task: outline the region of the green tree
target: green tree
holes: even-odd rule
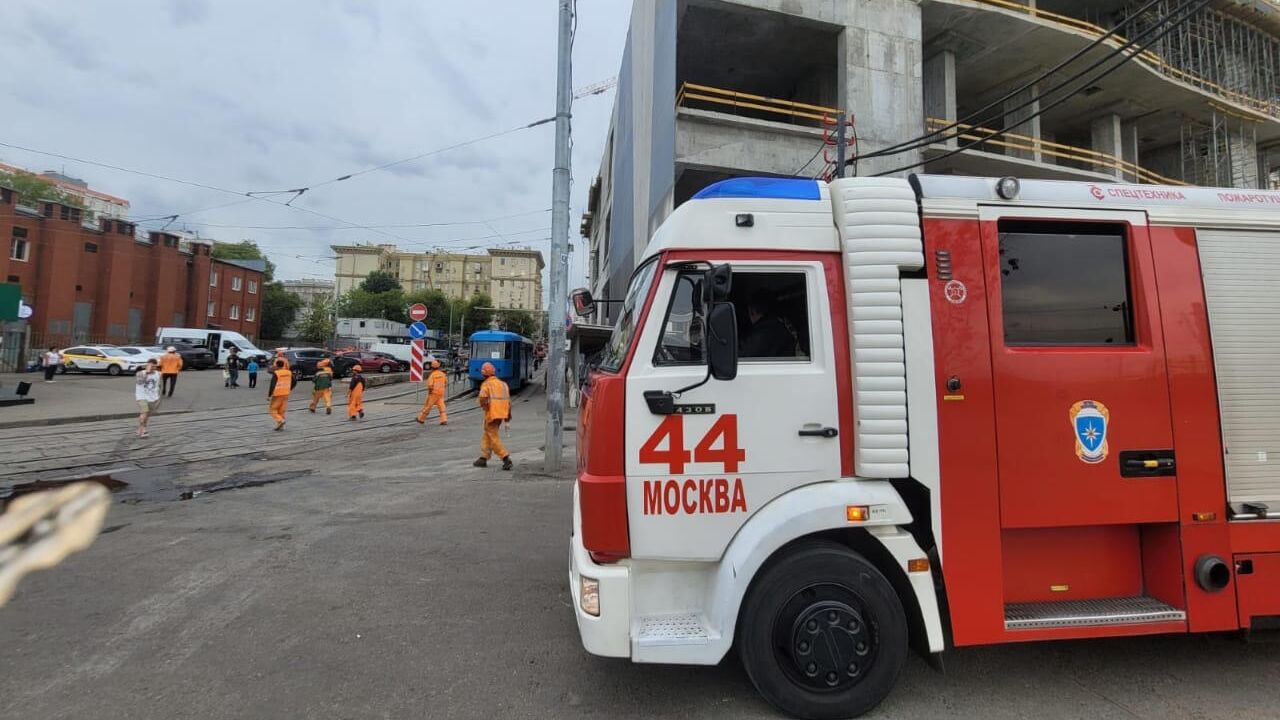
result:
[[[407,319],[404,294],[399,288],[385,292],[373,293],[362,287],[357,287],[345,294],[338,303],[340,316],[350,318],[381,318],[404,323]]]
[[[538,328],[538,322],[532,313],[522,310],[501,310],[496,313],[499,329],[519,334],[528,338],[532,338]]]
[[[265,260],[266,267],[264,274],[265,283],[271,283],[274,279],[275,264],[270,261],[254,241],[246,239],[237,243],[215,242],[211,251],[211,257],[216,259],[245,260]]]
[[[388,271],[376,270],[369,273],[359,287],[370,293],[378,294],[401,289],[400,283],[397,277]]]
[[[34,174],[0,172],[0,186],[8,187],[14,190],[22,201],[33,202],[44,200],[58,202],[66,205],[83,209],[84,205],[79,199],[61,190],[51,182]]]
[[[481,308],[492,307],[492,298],[483,292],[472,296],[465,304],[466,327],[468,335],[472,332],[489,328],[494,311]]]
[[[260,327],[261,337],[265,339],[278,339],[282,337],[286,329],[295,319],[303,303],[299,296],[286,290],[281,282],[271,282],[265,284],[263,288]]]
[[[328,342],[333,336],[335,328],[333,303],[322,297],[317,297],[307,309],[300,323],[300,335],[303,340],[314,343]]]
[[[436,330],[447,331],[449,327],[451,302],[442,291],[433,289],[417,291],[404,296],[404,302],[407,307],[417,303],[425,304],[428,313],[425,322],[428,327]]]

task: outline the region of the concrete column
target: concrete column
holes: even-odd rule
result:
[[[1037,140],[1041,139],[1041,119],[1038,115],[1030,117],[1040,111],[1040,103],[1038,99],[1022,107],[1020,106],[1039,94],[1039,86],[1032,86],[1005,102],[1004,127],[1008,128],[1009,133],[1033,138]],[[1005,155],[1039,161],[1043,158],[1040,152],[1015,148],[1005,148]],[[1027,140],[1015,139],[1010,141],[1025,145]]]
[[[922,21],[918,0],[862,0],[844,5],[844,28],[838,43],[838,84],[845,99],[843,106],[855,115],[861,151],[868,152],[918,137],[924,125],[924,113],[922,79]],[[920,151],[915,150],[867,160],[859,164],[859,175],[869,175],[920,162]],[[918,167],[897,174],[920,171]]]
[[[926,59],[923,64],[924,112],[927,124],[929,119],[941,120],[952,124],[957,118],[955,53],[949,50],[943,50]],[[953,138],[945,142],[946,146],[954,148],[958,142]]]
[[[1123,156],[1121,124],[1121,118],[1115,114],[1108,114],[1095,119],[1091,123],[1091,149],[1119,159]],[[1095,171],[1112,175],[1123,181],[1125,175],[1121,170],[1103,163],[1096,163],[1094,169]]]
[[[1121,158],[1125,161],[1140,166],[1138,147],[1138,128],[1136,123],[1131,122],[1121,124]],[[1136,172],[1127,169],[1122,176],[1127,180],[1137,182],[1138,178]]]

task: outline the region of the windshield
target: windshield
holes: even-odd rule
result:
[[[602,351],[598,368],[610,372],[616,372],[620,370],[629,349],[635,330],[636,317],[638,306],[646,295],[652,281],[657,264],[656,258],[637,269],[633,277],[625,298],[622,311],[608,344]]]
[[[477,341],[472,343],[472,357],[483,359],[505,359],[506,355],[506,343],[501,341]]]
[[[132,354],[120,348],[112,347],[110,348],[99,348],[105,355],[115,357],[123,357]]]
[[[124,353],[130,355],[136,355],[142,353],[139,349],[131,347],[123,347],[118,349]]]

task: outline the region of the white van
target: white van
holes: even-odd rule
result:
[[[258,348],[244,336],[234,331],[212,329],[163,327],[156,331],[156,344],[164,346],[183,344],[203,346],[217,353],[217,364],[221,366],[225,365],[231,346],[236,348],[243,363],[253,358],[263,365],[271,358],[270,354]]]

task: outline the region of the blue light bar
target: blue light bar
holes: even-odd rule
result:
[[[821,200],[820,191],[817,181],[808,179],[751,177],[740,177],[725,180],[711,184],[694,195],[692,199],[731,198],[755,198],[809,200]]]

